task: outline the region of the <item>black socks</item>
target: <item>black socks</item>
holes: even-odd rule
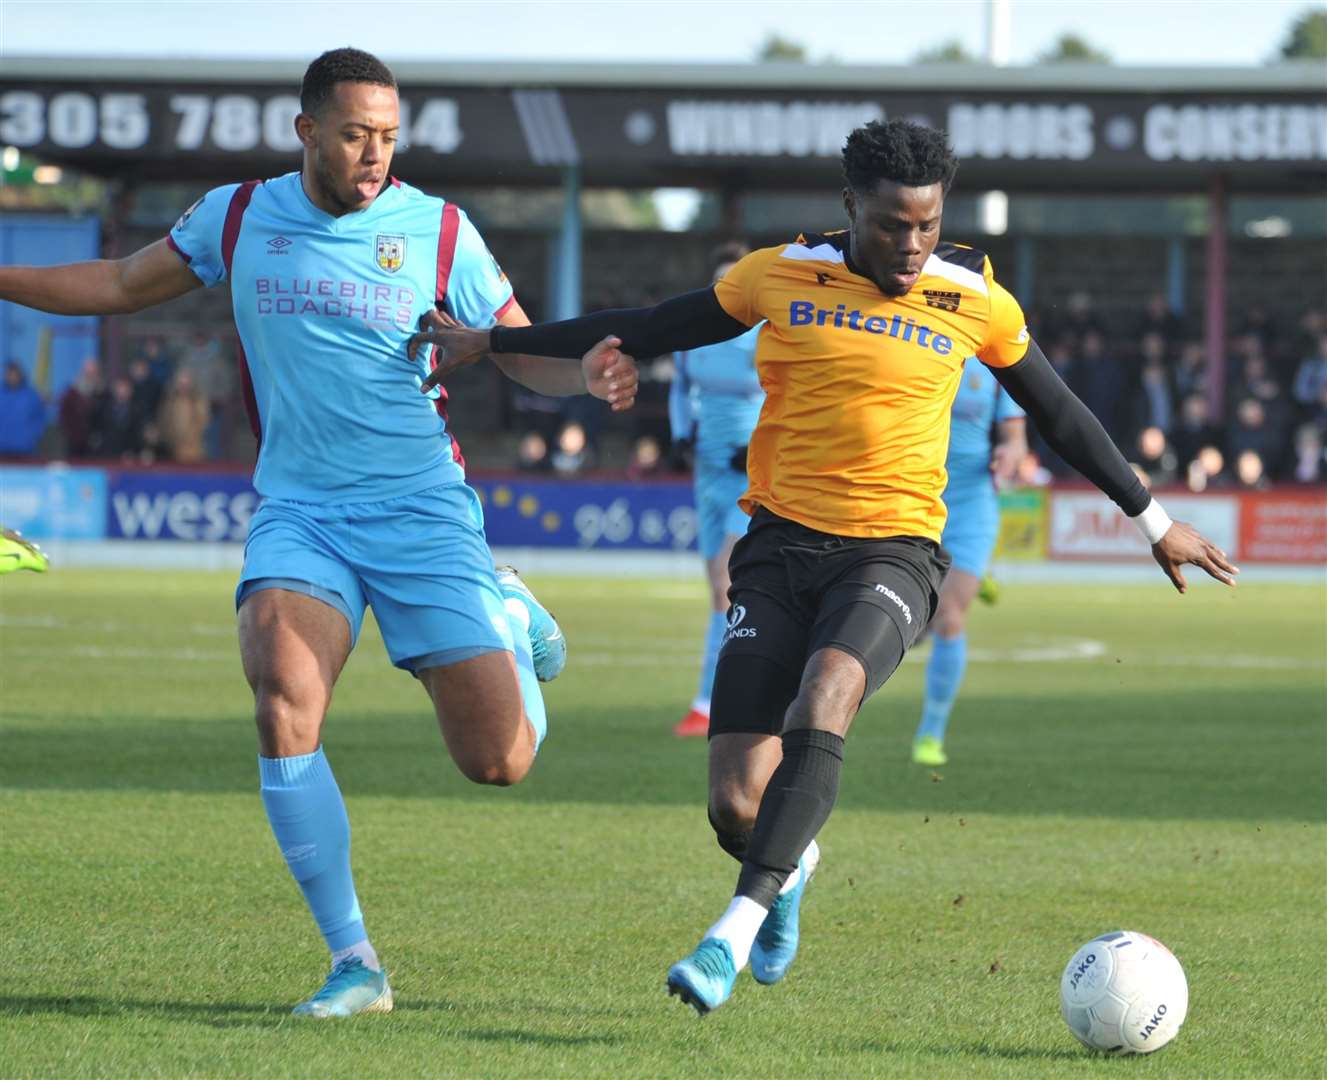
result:
[[[793,729],[782,736],[783,758],[767,785],[747,848],[735,895],[748,897],[766,908],[770,907],[803,853],[827,820],[836,801],[843,758],[844,738],[834,733],[812,729]]]

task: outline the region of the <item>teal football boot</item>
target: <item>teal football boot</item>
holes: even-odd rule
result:
[[[715,938],[705,938],[690,955],[673,965],[667,975],[667,987],[669,995],[680,997],[683,1002],[691,1005],[701,1017],[723,1004],[731,994],[737,973],[731,950],[727,943]]]
[[[515,599],[523,605],[528,613],[528,629],[536,678],[542,682],[550,682],[560,674],[566,664],[566,641],[555,619],[539,602],[520,578],[512,566],[495,567],[500,590],[505,600]]]
[[[393,998],[385,971],[372,971],[356,956],[351,956],[336,964],[322,988],[312,997],[296,1006],[292,1015],[319,1018],[346,1017],[359,1013],[385,1013],[393,1010]]]
[[[796,886],[777,897],[760,928],[753,943],[750,958],[751,972],[757,982],[767,985],[774,984],[782,979],[795,958],[799,942],[799,915],[800,903],[807,884],[817,869],[820,859],[818,844],[813,839],[800,860],[800,878]]]

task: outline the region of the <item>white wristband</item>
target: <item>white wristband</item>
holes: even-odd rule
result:
[[[1154,545],[1162,539],[1173,523],[1168,515],[1157,500],[1153,498],[1145,509],[1138,515],[1130,519],[1138,528],[1140,532],[1150,545]]]

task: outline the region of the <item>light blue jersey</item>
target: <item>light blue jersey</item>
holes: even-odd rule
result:
[[[421,316],[443,300],[447,311],[468,327],[489,328],[513,300],[511,287],[468,218],[453,205],[392,180],[366,209],[334,218],[308,199],[297,171],[274,179],[215,188],[183,215],[170,233],[169,242],[207,287],[229,279],[243,362],[246,402],[261,447],[253,485],[263,497],[328,504],[388,500],[464,479],[460,456],[445,428],[445,394],[432,401],[417,392],[430,360],[408,361],[404,349]]]
[[[764,396],[754,365],[756,344],[761,325],[728,341],[675,354],[676,373],[670,390],[669,409],[671,431],[674,439],[694,439],[698,463],[727,466],[735,449],[747,444],[758,419]]]
[[[943,498],[949,514],[941,541],[952,557],[954,567],[978,577],[985,574],[998,535],[999,519],[998,499],[989,468],[993,446],[992,429],[995,423],[1025,415],[999,384],[989,369],[974,357],[966,361],[958,391],[951,409],[951,437],[946,463],[948,482]]]
[[[951,433],[946,465],[952,485],[956,478],[961,482],[989,475],[989,464],[992,451],[992,428],[995,423],[1025,415],[999,383],[988,367],[975,358],[967,358],[957,394],[951,408]]]
[[[745,468],[734,468],[734,455],[749,442],[765,398],[753,363],[760,325],[726,342],[675,354],[676,372],[670,391],[669,407],[672,436],[675,440],[694,439],[696,452],[694,483],[700,553],[707,559],[719,554],[729,536],[741,536],[749,520],[737,504],[747,485]]]

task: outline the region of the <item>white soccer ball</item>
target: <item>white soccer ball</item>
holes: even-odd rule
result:
[[[1187,1015],[1188,985],[1180,962],[1162,943],[1142,933],[1124,930],[1106,933],[1084,944],[1071,958],[1061,978],[1061,1006],[1063,1018],[1077,1039],[1089,1048],[1111,1054],[1152,1053],[1174,1038]]]

